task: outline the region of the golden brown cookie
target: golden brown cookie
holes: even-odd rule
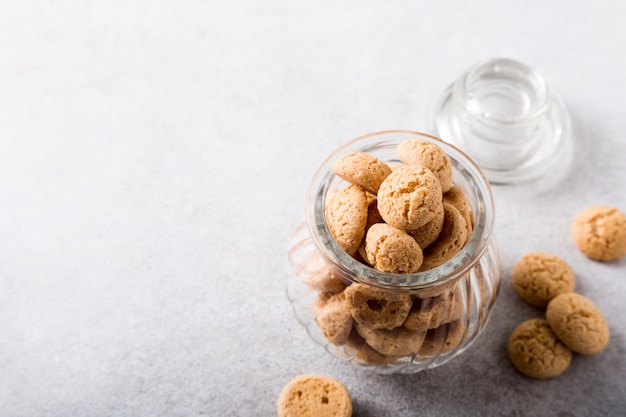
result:
[[[441,265],[454,257],[463,247],[467,238],[467,231],[464,219],[457,209],[447,203],[443,203],[445,215],[443,228],[436,241],[429,246],[424,251],[424,259],[419,271],[425,271]]]
[[[607,346],[610,337],[608,324],[599,309],[588,299],[580,294],[572,293],[566,293],[557,296],[549,302],[546,312],[546,318],[554,332],[562,342],[574,351],[583,354],[594,354],[600,352]]]
[[[323,334],[330,343],[339,346],[343,345],[347,342],[353,326],[353,319],[350,311],[345,304],[345,298],[343,292],[331,297],[315,316],[315,320]]]
[[[399,356],[385,355],[377,351],[367,344],[364,338],[359,335],[355,328],[353,330],[346,345],[355,351],[354,355],[358,360],[367,364],[378,365],[378,366],[388,364],[393,362],[400,358]]]
[[[360,186],[371,193],[376,194],[382,182],[391,172],[389,166],[371,154],[358,152],[353,152],[337,158],[332,166],[332,170],[340,177],[353,184]]]
[[[443,223],[445,218],[445,212],[442,203],[437,206],[439,206],[433,219],[424,225],[414,230],[406,231],[412,237],[413,237],[422,250],[424,249],[434,242],[440,234],[443,227]]]
[[[372,225],[379,223],[384,223],[384,221],[378,210],[377,205],[377,199],[375,198],[368,200],[369,202],[367,213],[367,219],[365,229],[365,235],[367,232]],[[369,260],[368,261],[365,245],[365,238],[364,238],[358,248],[357,252],[361,259],[363,263],[372,266]]]
[[[352,402],[349,392],[345,386],[337,380],[331,377],[313,374],[297,376],[284,387],[279,397],[277,407],[278,417],[350,417],[353,411]]]
[[[417,331],[426,332],[428,329],[428,325],[430,320],[430,316],[422,313],[421,306],[421,299],[415,299],[412,308],[407,316],[406,320],[403,324],[404,327],[412,331]],[[427,300],[431,300],[428,297]]]
[[[572,351],[562,342],[558,338],[551,328],[547,320],[541,319],[530,319],[518,325],[509,338],[508,347],[508,356],[514,367],[523,374],[532,378],[543,379],[553,378],[563,373],[570,365],[572,358]]]
[[[357,283],[353,283],[344,291],[347,304],[355,321],[363,325],[373,329],[391,329],[401,326],[406,318],[412,306],[412,301],[409,294],[382,290],[363,284]]]
[[[448,157],[441,147],[434,143],[424,140],[405,140],[396,147],[396,152],[402,162],[408,165],[419,165],[427,168],[433,172],[440,182],[442,190],[445,193],[451,188],[453,180],[453,175],[452,166]]]
[[[599,261],[614,261],[626,255],[626,215],[617,208],[609,206],[593,206],[584,210],[577,215],[573,221],[571,227],[571,234],[574,241],[583,254],[591,259]]]
[[[457,284],[454,288],[443,293],[432,299],[429,306],[425,300],[421,299],[422,309],[425,313],[430,310],[430,318],[428,326],[429,329],[438,327],[444,324],[453,322],[462,318],[466,300],[463,299],[463,293],[460,285]]]
[[[364,236],[367,217],[367,200],[365,192],[363,188],[355,185],[351,185],[339,190],[332,195],[326,205],[326,220],[331,234],[339,246],[350,255],[353,255],[357,250]]]
[[[462,320],[457,320],[450,323],[442,325],[436,328],[428,330],[420,349],[418,355],[424,357],[428,357],[448,353],[458,346],[462,341],[465,334],[465,326]]]
[[[369,264],[376,269],[384,272],[399,273],[412,273],[417,272],[421,265],[423,257],[421,249],[414,239],[404,231],[396,228],[384,223],[377,223],[370,227],[365,238],[365,245],[366,259]]]
[[[464,188],[458,185],[453,185],[443,196],[443,201],[455,207],[463,217],[466,223],[467,233],[467,238],[469,239],[472,233],[474,223],[472,214],[471,209],[467,200],[467,196]]]
[[[573,271],[566,261],[559,257],[550,254],[539,252],[531,252],[519,259],[515,264],[512,271],[512,283],[515,290],[520,297],[531,305],[541,308],[545,308],[551,299],[560,294],[574,291],[575,285],[575,276]]]
[[[381,354],[389,356],[406,356],[416,352],[419,350],[425,335],[425,332],[413,331],[403,327],[388,330],[380,329],[372,329],[359,323],[355,323],[355,328],[360,336],[364,338],[368,345]]]
[[[382,183],[377,196],[378,200],[378,209],[385,222],[397,228],[405,230],[413,230],[422,226],[434,218],[437,212],[439,202],[442,201],[441,185],[436,177],[429,169],[416,165],[402,167],[392,172]]]
[[[413,307],[403,325],[410,330],[418,330],[433,329],[445,324],[458,320],[463,316],[464,304],[461,288],[458,284],[452,289],[448,290],[437,296],[414,300]]]

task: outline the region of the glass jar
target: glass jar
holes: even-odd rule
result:
[[[466,350],[486,325],[499,290],[501,275],[501,262],[499,250],[493,235],[494,205],[490,185],[475,163],[459,149],[432,136],[412,131],[394,130],[369,134],[350,141],[333,152],[322,164],[314,176],[307,193],[306,220],[297,226],[291,238],[288,256],[294,270],[287,283],[287,294],[299,322],[304,326],[311,338],[332,354],[360,366],[382,373],[412,373],[441,365]],[[325,201],[330,194],[348,183],[332,172],[331,165],[336,158],[350,152],[367,152],[388,163],[400,162],[396,154],[397,145],[407,139],[427,140],[439,145],[449,157],[453,168],[454,183],[464,189],[471,212],[473,230],[460,252],[446,263],[427,271],[410,274],[386,273],[372,268],[349,255],[341,249],[332,237],[325,218]],[[394,307],[397,300],[409,300],[414,325],[408,326],[408,318],[402,325],[392,329],[374,330],[374,339],[367,338],[345,308],[324,309],[325,318],[334,326],[341,326],[342,337],[326,337],[317,322],[322,307],[335,297],[340,297],[352,285],[369,293],[371,298],[366,303],[372,310]],[[371,342],[380,339],[385,346]]]

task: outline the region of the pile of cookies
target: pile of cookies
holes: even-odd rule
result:
[[[332,166],[333,171],[349,184],[328,197],[325,211],[328,227],[338,246],[356,259],[382,272],[395,273],[415,273],[434,268],[448,261],[462,249],[472,232],[472,214],[463,188],[453,184],[452,167],[449,158],[439,146],[429,141],[408,140],[398,145],[396,152],[403,164],[388,165],[371,154],[356,152],[339,157]],[[461,320],[466,302],[458,282],[439,288],[413,293],[388,290],[345,280],[329,268],[322,274],[307,276],[306,283],[319,294],[311,309],[318,325],[327,340],[337,346],[347,346],[364,363],[385,364],[413,354],[426,357],[448,352],[460,344],[465,333],[465,324]]]
[[[609,327],[603,315],[593,302],[581,295],[573,292],[575,288],[575,276],[570,266],[562,259],[554,255],[538,252],[533,252],[526,255],[515,263],[512,273],[512,283],[515,290],[522,299],[537,308],[546,308],[545,319],[531,319],[520,324],[510,337],[508,350],[510,360],[519,371],[528,376],[541,379],[552,378],[561,374],[568,368],[575,352],[588,355],[599,353],[606,348],[610,337]],[[626,215],[614,206],[591,206],[577,214],[571,224],[571,235],[574,242],[583,254],[594,261],[609,262],[618,260],[626,255]]]
[[[545,318],[530,319],[518,325],[509,338],[508,351],[511,362],[521,373],[533,378],[544,379],[556,377],[564,372],[569,366],[573,357],[573,352],[590,355],[601,352],[607,345],[609,340],[609,330],[607,322],[598,308],[587,298],[574,292],[575,284],[575,275],[571,268],[561,257],[541,252],[534,252],[526,255],[517,261],[512,272],[512,282],[515,290],[521,298],[533,306],[546,309]]]
[[[328,227],[334,239],[344,251],[380,271],[394,273],[414,273],[434,268],[448,261],[460,251],[472,232],[472,218],[463,187],[453,185],[453,174],[450,160],[441,147],[431,142],[423,140],[408,140],[399,144],[396,150],[399,158],[404,164],[388,165],[371,154],[358,152],[349,153],[337,159],[332,166],[334,172],[350,184],[329,196],[325,211]]]

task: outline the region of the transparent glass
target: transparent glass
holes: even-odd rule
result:
[[[321,165],[314,176],[307,193],[306,220],[297,226],[291,238],[288,256],[294,272],[287,280],[287,294],[297,318],[307,331],[311,338],[332,354],[358,365],[382,373],[412,373],[441,365],[467,349],[485,327],[499,290],[501,277],[501,261],[499,249],[493,235],[494,205],[489,184],[476,164],[459,149],[432,136],[417,132],[396,130],[374,133],[357,138],[334,151]],[[332,237],[325,220],[324,208],[327,196],[335,190],[348,184],[332,172],[331,164],[339,156],[352,151],[367,152],[386,162],[399,162],[395,152],[396,146],[406,139],[418,139],[431,141],[442,147],[451,159],[455,184],[464,187],[473,218],[473,231],[464,247],[454,258],[434,269],[414,274],[397,274],[378,271],[353,258],[341,249]],[[421,319],[431,324],[434,319],[443,323],[439,326],[415,330],[420,334],[412,334],[404,329],[388,331],[389,336],[400,332],[411,337],[415,347],[412,352],[397,355],[377,352],[353,329],[347,342],[331,343],[325,336],[315,320],[315,311],[320,301],[354,282],[384,292],[392,297],[397,294],[409,294],[414,306],[420,306]],[[454,321],[445,320],[446,314],[453,315],[450,311],[444,312],[431,308],[444,300],[452,300],[457,314]],[[332,277],[338,288],[310,285],[321,277]],[[444,316],[435,318],[430,315]]]
[[[438,136],[462,149],[470,155],[482,169],[492,183],[517,183],[534,179],[546,173],[562,156],[567,154],[570,141],[570,119],[566,108],[560,99],[549,87],[539,73],[521,62],[499,58],[475,65],[456,81],[446,88],[432,108],[431,127]]]

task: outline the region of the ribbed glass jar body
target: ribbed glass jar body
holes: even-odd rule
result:
[[[373,133],[349,142],[332,153],[317,171],[307,192],[306,220],[296,227],[290,241],[289,258],[295,272],[288,277],[287,294],[299,322],[305,327],[311,338],[332,354],[381,373],[412,373],[441,365],[465,350],[481,332],[488,320],[500,286],[501,264],[499,249],[493,236],[494,206],[490,187],[479,168],[460,150],[434,137],[417,132],[396,130]],[[399,162],[395,152],[397,145],[407,139],[427,140],[436,143],[447,153],[453,168],[454,183],[464,189],[472,215],[473,230],[462,250],[446,263],[428,271],[411,274],[397,274],[378,271],[350,256],[337,245],[326,223],[324,207],[329,194],[347,184],[331,170],[332,163],[337,157],[350,152],[367,152],[388,163]],[[396,314],[398,309],[408,316],[394,328],[368,329],[361,325],[360,314],[342,300],[343,294],[358,288],[360,297],[371,297],[362,304],[372,312]]]

